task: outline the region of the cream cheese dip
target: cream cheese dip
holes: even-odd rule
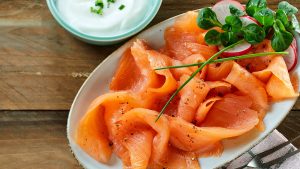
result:
[[[149,0],[117,0],[113,3],[108,4],[108,0],[102,0],[104,6],[102,11],[103,13],[102,15],[95,13],[91,12],[91,7],[95,7],[95,0],[57,0],[57,8],[65,22],[80,32],[93,36],[109,37],[119,35],[125,32],[139,24],[146,16],[150,9],[148,4]]]

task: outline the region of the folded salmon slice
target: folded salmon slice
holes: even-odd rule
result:
[[[185,60],[180,61],[175,59],[172,59],[171,64],[173,66],[178,66],[186,64],[193,64],[203,62],[207,60],[200,54],[193,54],[183,59]],[[194,72],[196,71],[199,66],[194,66],[192,67],[184,67],[180,68],[170,69],[172,73],[176,80],[179,80],[181,76],[186,75],[190,75]],[[205,79],[207,72],[207,66],[205,66],[196,76],[202,79]]]
[[[182,75],[191,75],[193,73],[192,70],[188,67],[181,67],[183,68],[178,68],[170,69],[171,72],[176,80],[179,80]],[[182,62],[184,61],[175,60],[177,59],[172,59],[171,64],[173,66],[180,66],[186,64]]]
[[[271,96],[274,101],[279,100],[296,97],[299,95],[294,89],[293,85],[292,85],[290,77],[284,60],[281,56],[277,56],[272,58],[270,63],[267,68],[261,71],[256,72],[252,72],[257,78],[266,83],[266,90],[269,96]]]
[[[188,12],[178,19],[172,27],[167,28],[164,35],[166,44],[164,49],[165,53],[169,54],[172,58],[179,60],[183,60],[187,57],[193,54],[202,54],[206,59],[210,57],[215,53],[217,52],[217,48],[214,46],[209,46],[205,45],[204,38],[201,34],[207,30],[205,30],[200,29],[197,25],[196,19],[197,17],[197,13],[195,12]]]
[[[94,159],[103,163],[107,163],[110,159],[112,152],[112,147],[108,146],[110,142],[108,138],[108,133],[104,118],[103,114],[99,113],[98,112],[98,111],[102,112],[104,110],[98,109],[100,110],[95,110],[90,112],[84,116],[84,117],[80,122],[79,126],[77,130],[76,139],[77,144],[87,153]]]
[[[153,70],[156,68],[168,66],[170,65],[170,58],[160,53],[153,50],[150,50],[146,43],[141,41],[138,41],[133,44],[131,51],[134,57],[136,62],[137,62],[142,73],[145,78],[147,78],[147,84],[143,84],[144,86],[142,92],[141,90],[141,94],[154,94],[158,96],[160,96],[168,94],[174,91],[177,87],[177,83],[169,69],[163,70]]]
[[[199,33],[201,33],[207,31],[200,28],[198,27],[196,20],[197,22],[198,13],[194,11],[191,11],[187,12],[177,19],[174,24],[173,27],[181,32]]]
[[[234,61],[228,61],[221,63],[209,64],[208,66],[208,70],[207,74],[206,79],[210,81],[220,81],[227,77],[231,70],[233,65]]]
[[[224,96],[224,95],[232,92],[232,88],[231,84],[223,81],[206,81],[206,82],[210,88],[210,90],[208,94],[207,98],[216,97],[220,96],[220,97]]]
[[[258,127],[262,130],[263,130],[263,125],[262,121],[268,108],[268,99],[266,91],[262,82],[258,80],[255,76],[250,73],[245,69],[238,64],[234,63],[231,71],[227,77],[224,80],[230,83],[234,86],[240,91],[249,96],[253,101],[253,106],[254,110],[258,111],[259,115],[260,122],[261,122]]]
[[[128,90],[136,93],[141,96],[150,107],[157,98],[166,96],[173,92],[177,87],[177,82],[170,71],[171,70],[153,70],[156,68],[163,67],[171,65],[171,60],[169,57],[162,54],[156,51],[150,49],[145,42],[137,40],[133,45],[130,50],[126,51],[126,52],[121,60],[119,69],[117,71],[112,81],[110,86],[111,90]]]
[[[196,155],[194,152],[189,152],[183,151],[173,147],[174,146],[169,145],[168,150],[167,156],[168,156],[167,160],[162,164],[159,164],[152,162],[148,165],[148,169],[190,169],[200,169],[200,167],[197,156]]]
[[[252,105],[249,102],[250,98],[245,96],[226,95],[222,100],[216,102],[201,125],[202,126],[196,126],[178,117],[169,117],[170,135],[170,141],[173,146],[182,150],[187,151],[199,151],[208,148],[205,146],[217,143],[223,139],[238,136],[243,134],[251,130],[259,121],[257,112],[249,108]],[[237,105],[231,105],[236,101]],[[246,104],[241,102],[247,100]]]
[[[129,136],[125,138],[127,140],[123,142],[123,144],[127,149],[129,153],[130,161],[130,166],[129,166],[125,168],[136,169],[146,169],[148,165],[150,159],[152,146],[153,135],[154,135],[152,131],[146,129],[144,130],[132,131]]]
[[[117,70],[110,84],[110,90],[117,91],[122,90],[126,90],[139,91],[140,84],[144,83],[147,79],[145,77],[141,76],[141,72],[134,59],[129,48],[124,53],[121,59]]]
[[[210,98],[201,103],[197,110],[197,112],[195,116],[196,124],[199,125],[205,118],[215,102],[222,99],[221,97],[214,97]]]
[[[178,111],[177,116],[187,121],[188,122],[192,122],[195,116],[196,111],[200,104],[205,98],[210,89],[208,85],[201,79],[195,77],[179,92],[180,98],[180,100],[178,106]],[[184,75],[183,75],[180,80],[180,85],[182,85],[189,77],[190,76]]]
[[[119,147],[118,145],[114,146],[111,143],[114,137],[116,131],[116,127],[114,124],[122,115],[126,111],[136,107],[143,107],[143,103],[142,103],[140,98],[133,94],[128,92],[116,92],[114,93],[110,93],[100,96],[94,100],[81,120],[78,127],[76,135],[76,140],[79,146],[87,152],[91,156],[95,159],[101,162],[106,163],[109,161],[113,148],[116,153],[122,155],[126,156],[123,147]]]
[[[167,151],[170,132],[167,118],[163,116],[156,122],[155,121],[157,117],[158,112],[152,110],[140,108],[135,108],[125,113],[120,119],[118,123],[119,128],[117,129],[118,133],[115,137],[119,140],[121,140],[122,144],[126,143],[129,137],[132,137],[131,133],[135,131],[139,131],[141,129],[152,129],[155,134],[151,142],[144,142],[144,145],[140,145],[142,150],[144,146],[148,146],[148,144],[152,145],[151,160],[158,164],[166,158],[166,153]],[[143,159],[147,162],[150,157]],[[137,157],[130,157],[130,159],[135,158]],[[131,155],[134,152],[130,152]],[[131,164],[132,167],[135,164]],[[147,165],[143,167],[147,168]]]

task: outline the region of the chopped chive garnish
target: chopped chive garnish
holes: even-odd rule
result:
[[[123,3],[119,8],[119,10],[123,10],[125,7],[125,5]]]
[[[117,1],[115,0],[107,0],[108,7],[107,5],[108,9],[109,8],[111,3],[115,3]]]
[[[289,53],[287,52],[262,52],[264,53],[259,53],[249,54],[238,56],[223,58],[217,59],[210,62],[211,63],[219,63],[227,61],[234,60],[247,59],[257,57],[261,57],[269,55],[286,55]],[[200,62],[198,63],[188,64],[172,66],[163,67],[155,68],[154,70],[174,69],[177,68],[184,68],[188,67],[199,66],[203,64],[204,64],[204,62]]]
[[[97,6],[103,9],[104,8],[104,4],[102,0],[96,0],[95,2],[95,6]]]
[[[101,15],[103,14],[103,12],[102,8],[99,8],[97,9],[93,7],[90,7],[90,11],[93,13]]]

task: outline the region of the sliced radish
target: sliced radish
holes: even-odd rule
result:
[[[244,42],[240,44],[222,53],[222,55],[226,57],[237,56],[243,55],[248,53],[248,51],[249,53],[252,47],[252,45],[246,42]],[[219,46],[219,50],[223,49],[224,48],[223,46]]]
[[[255,19],[249,16],[244,16],[240,17],[240,18],[242,22],[243,26],[243,27],[253,23],[259,25],[258,21]]]
[[[298,58],[297,46],[294,46],[292,43],[291,45],[286,51],[290,53],[288,55],[283,57],[287,66],[288,70],[289,71],[293,70],[297,64]]]
[[[216,13],[217,17],[220,22],[220,23],[225,24],[225,18],[230,15],[231,15],[230,11],[229,6],[232,5],[241,10],[244,11],[245,9],[242,4],[238,2],[233,0],[221,0],[212,7],[212,10]]]

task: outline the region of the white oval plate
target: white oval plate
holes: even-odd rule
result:
[[[108,92],[110,82],[118,65],[119,60],[125,50],[129,47],[136,38],[145,39],[150,44],[152,48],[157,49],[164,45],[164,30],[173,24],[175,19],[181,15],[169,19],[154,26],[143,32],[125,44],[105,59],[91,74],[82,86],[76,96],[71,107],[68,119],[67,128],[67,135],[72,151],[77,159],[84,168],[91,169],[122,169],[122,162],[116,157],[114,155],[108,166],[93,159],[80,148],[75,142],[74,138],[77,127],[80,120],[86,112],[89,105],[95,98],[104,93]],[[297,99],[291,99],[280,102],[274,103],[271,107],[264,120],[266,126],[265,131],[261,132],[254,130],[242,136],[232,139],[223,140],[224,148],[224,153],[219,157],[200,158],[201,169],[210,169],[219,167],[236,158],[254,146],[258,143],[277,127],[289,112],[295,103]],[[298,65],[294,71],[299,75],[300,69]],[[299,43],[299,36],[296,34],[297,44]],[[298,45],[298,54],[300,48]]]

